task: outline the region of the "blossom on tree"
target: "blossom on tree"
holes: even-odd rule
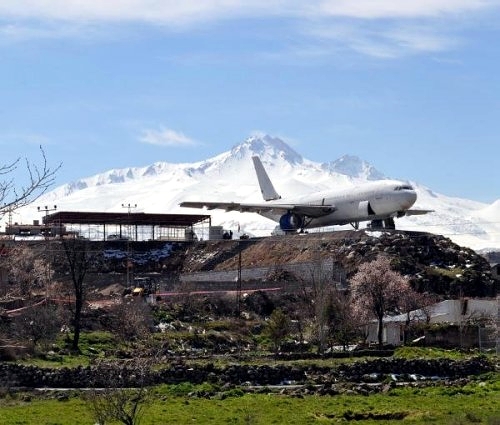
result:
[[[413,292],[408,279],[392,269],[389,258],[382,256],[378,256],[375,260],[362,264],[350,281],[351,295],[351,299],[355,311],[363,313],[378,320],[378,340],[379,346],[382,346],[383,340],[383,317],[389,313],[399,313],[403,301],[406,301],[408,296]]]

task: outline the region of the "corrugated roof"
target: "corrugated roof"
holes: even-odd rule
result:
[[[44,224],[95,224],[99,225],[112,224],[139,225],[150,225],[169,226],[173,227],[178,226],[192,226],[206,220],[210,220],[211,215],[187,214],[167,214],[145,213],[137,213],[91,212],[66,211],[60,211],[44,216],[42,220]]]

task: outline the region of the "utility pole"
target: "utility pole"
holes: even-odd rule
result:
[[[130,234],[131,236],[130,228],[131,224],[130,221],[130,217],[132,209],[136,208],[138,204],[133,204],[127,203],[129,204],[122,204],[122,208],[127,208],[128,214],[128,218],[127,222],[129,233],[128,231],[129,234],[126,241],[127,245],[127,249],[126,270],[126,282],[127,288],[129,288],[131,284],[130,279],[130,269],[132,265],[130,259]]]
[[[238,259],[238,265],[237,286],[237,317],[240,318],[241,314],[241,301],[242,279],[242,264],[241,241],[239,241],[238,248],[239,248]]]

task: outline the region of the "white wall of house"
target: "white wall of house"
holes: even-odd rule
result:
[[[459,300],[446,300],[432,306],[430,309],[431,316],[430,323],[460,323],[465,321],[476,320],[483,318],[493,319],[497,318],[498,304],[496,300],[470,299],[461,299]]]
[[[404,327],[404,323],[391,321],[384,322],[384,326],[382,338],[384,344],[395,345],[401,345],[403,341],[402,342]],[[378,323],[371,322],[368,326],[367,332],[368,330],[367,343],[378,343]]]
[[[421,310],[411,311],[410,316],[412,322],[425,322],[430,315],[429,323],[443,323],[458,324],[470,321],[484,319],[496,320],[498,313],[498,301],[495,299],[491,300],[477,299],[460,299],[458,300],[446,300],[433,305],[428,308],[426,313]],[[383,344],[400,345],[403,343],[403,333],[407,317],[406,313],[395,316],[384,317]],[[367,327],[367,343],[378,343],[378,325],[377,321],[372,321]]]

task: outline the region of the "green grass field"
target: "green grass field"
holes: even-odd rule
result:
[[[354,424],[394,424],[398,423],[421,424],[477,424],[500,425],[500,380],[498,375],[492,374],[487,379],[475,381],[462,387],[396,388],[387,393],[367,396],[353,395],[325,396],[293,396],[274,393],[244,394],[240,390],[219,393],[210,398],[187,396],[188,392],[196,388],[192,386],[164,386],[157,388],[151,404],[146,407],[141,425],[164,424],[324,424],[350,422]],[[0,402],[0,425],[64,425],[95,424],[90,408],[78,393],[62,398],[57,394],[38,396],[25,393],[3,393]]]
[[[385,393],[378,393],[367,396],[346,394],[334,396],[300,395],[287,395],[265,390],[250,394],[237,388],[224,391],[207,383],[198,386],[188,383],[176,385],[162,385],[151,390],[153,395],[151,401],[144,410],[141,425],[164,424],[244,424],[249,425],[278,424],[321,424],[350,423],[358,425],[371,424],[449,424],[458,425],[473,424],[500,425],[500,374],[497,372],[474,378],[467,385],[394,388]],[[63,425],[96,424],[90,406],[80,392],[38,392],[18,393],[0,388],[0,425]],[[21,363],[44,367],[71,367],[88,364],[116,343],[109,333],[87,333],[82,337],[82,354],[59,354],[53,359],[43,359],[32,358]],[[446,350],[431,348],[402,347],[395,351],[394,356],[402,358],[440,358],[465,359],[478,353],[465,353],[458,350]],[[364,361],[361,357],[338,359],[320,359],[283,363],[304,365],[309,363],[325,367],[333,367],[344,362]],[[249,358],[245,363],[282,363],[266,358]],[[221,366],[235,359],[217,359]],[[191,360],[196,363],[204,361]]]

